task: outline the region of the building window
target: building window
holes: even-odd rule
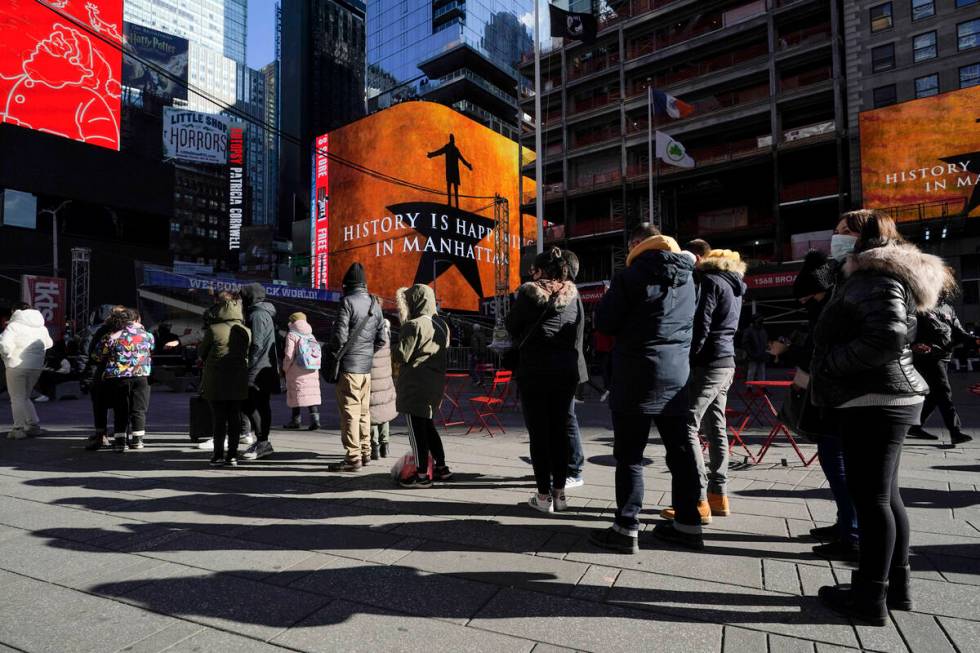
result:
[[[937,33],[933,31],[913,37],[913,58],[914,62],[918,62],[937,57]]]
[[[886,44],[872,49],[872,72],[879,72],[891,69],[895,67],[895,49],[894,44]]]
[[[935,8],[933,0],[912,0],[911,5],[911,10],[912,20],[914,21],[930,17],[935,15]]]
[[[876,32],[893,27],[892,6],[892,2],[887,2],[880,5],[870,8],[870,15],[871,31]]]
[[[958,49],[963,50],[974,48],[980,45],[980,19],[975,19],[957,25]]]
[[[893,84],[873,89],[873,102],[874,108],[883,107],[897,103],[896,86]]]
[[[980,85],[980,63],[979,63],[961,67],[959,70],[959,74],[960,88],[965,88]]]
[[[939,93],[939,83],[938,74],[933,74],[915,79],[915,98],[921,98],[936,95]]]
[[[975,4],[980,1],[980,0],[956,0],[955,7],[958,8],[969,6]]]

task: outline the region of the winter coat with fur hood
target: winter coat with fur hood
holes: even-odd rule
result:
[[[541,280],[523,284],[518,291],[516,300],[507,317],[506,326],[515,348],[521,346],[517,375],[522,378],[546,375],[573,376],[581,383],[588,379],[581,377],[579,366],[583,344],[584,313],[576,286],[572,281]]]
[[[44,368],[45,352],[53,346],[53,342],[45,325],[44,316],[36,309],[24,309],[15,311],[0,337],[0,354],[6,367],[12,369],[40,370]]]
[[[866,395],[908,397],[928,394],[928,386],[913,366],[911,346],[915,339],[916,313],[930,310],[937,304],[945,278],[943,261],[938,257],[923,253],[912,244],[902,243],[883,246],[850,255],[842,268],[845,280],[823,310],[814,330],[814,352],[811,364],[811,386],[814,405],[836,407]]]
[[[690,350],[696,304],[696,291],[693,278],[695,259],[691,253],[681,251],[674,239],[666,236],[654,236],[640,243],[629,252],[626,268],[615,275],[597,310],[597,329],[616,338],[613,354],[613,371],[610,406],[616,413],[675,416],[686,415],[689,409],[687,387],[690,370]]]
[[[746,285],[743,281],[746,266],[738,253],[730,250],[712,250],[698,262],[696,278],[699,282],[697,311],[695,317],[691,349],[691,366],[711,368],[735,368],[735,351],[734,340],[738,327]]]
[[[393,358],[399,366],[396,405],[399,413],[432,419],[442,400],[445,382],[450,342],[450,332],[448,323],[436,314],[436,304],[435,295],[431,287],[421,284],[417,284],[411,287],[399,289],[396,296],[401,322],[398,345],[393,348]]]

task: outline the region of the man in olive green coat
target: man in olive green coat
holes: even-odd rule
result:
[[[442,398],[445,384],[450,338],[449,327],[445,320],[437,315],[435,294],[429,286],[417,284],[409,288],[400,289],[397,294],[401,325],[398,345],[393,350],[393,357],[399,365],[396,406],[398,411],[407,417],[410,441],[418,464],[418,476],[399,482],[404,487],[430,487],[433,480],[446,481],[453,476],[446,464],[443,445],[433,420]],[[427,475],[427,463],[430,452],[434,460],[433,479]]]
[[[201,387],[201,396],[208,401],[212,412],[214,443],[214,451],[211,461],[211,466],[236,465],[238,448],[242,422],[241,417],[242,402],[248,397],[248,356],[251,337],[250,331],[244,324],[241,301],[222,292],[216,305],[209,309],[205,316],[207,327],[198,351],[200,357],[204,362]],[[227,453],[225,453],[225,442],[226,434],[228,441]]]

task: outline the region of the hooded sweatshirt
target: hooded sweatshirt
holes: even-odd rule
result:
[[[746,266],[738,253],[730,250],[711,250],[697,265],[699,292],[691,348],[692,366],[711,368],[735,368],[735,353],[734,340],[738,327],[746,285],[743,281]]]
[[[433,418],[443,397],[450,339],[449,325],[442,318],[436,315],[436,302],[434,292],[429,286],[417,284],[411,287],[399,289],[396,296],[401,320],[401,325],[398,345],[393,350],[393,358],[400,366],[396,387],[397,391],[396,405],[398,412],[425,418]]]
[[[199,356],[204,362],[201,386],[201,396],[210,401],[228,401],[243,400],[247,397],[248,387],[248,356],[251,334],[244,324],[242,307],[239,302],[233,301],[216,305],[205,314],[206,327],[204,337],[198,349]]]
[[[45,352],[53,346],[53,342],[44,323],[44,316],[36,309],[25,309],[14,312],[6,328],[0,336],[0,355],[8,369],[40,370],[44,368]]]
[[[241,289],[241,295],[247,312],[246,325],[250,329],[252,338],[249,353],[248,386],[262,385],[264,390],[270,392],[274,390],[273,385],[277,384],[279,364],[275,341],[275,325],[274,320],[276,313],[275,306],[266,301],[266,292],[261,284],[253,283]],[[263,376],[263,383],[259,384],[259,373],[266,369],[271,369],[272,373]]]
[[[690,371],[689,358],[696,304],[696,292],[693,278],[695,259],[691,253],[681,251],[674,239],[666,236],[654,236],[640,243],[629,252],[626,268],[617,273],[597,309],[597,329],[616,338],[613,354],[613,375],[610,403],[613,412],[625,414],[666,415],[685,415],[688,411],[687,383]]]

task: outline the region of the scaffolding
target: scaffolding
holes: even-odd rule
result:
[[[496,194],[493,205],[494,211],[494,260],[495,282],[494,307],[495,321],[492,348],[497,349],[509,349],[510,341],[505,324],[505,319],[509,309],[510,281],[511,272],[510,268],[511,248],[509,208],[508,200]]]
[[[87,248],[76,247],[71,249],[71,290],[70,319],[73,327],[76,331],[87,325],[90,303],[90,264],[91,250]]]

